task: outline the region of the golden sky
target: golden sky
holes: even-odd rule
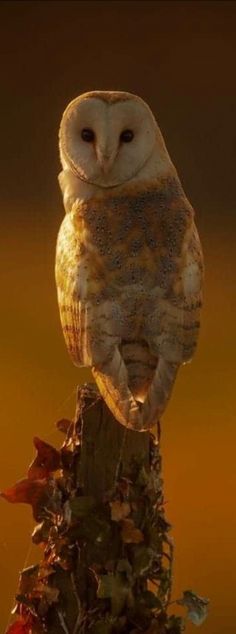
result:
[[[55,421],[64,416],[73,416],[76,385],[89,378],[89,372],[74,368],[67,354],[60,326],[54,278],[54,263],[56,236],[64,213],[56,176],[60,169],[57,145],[58,128],[62,112],[69,101],[80,93],[94,89],[120,89],[137,93],[149,103],[156,116],[188,196],[194,207],[205,255],[206,275],[201,335],[197,352],[193,362],[181,369],[171,402],[162,424],[162,441],[167,515],[172,524],[175,543],[175,585],[173,598],[189,588],[211,599],[210,616],[201,628],[202,634],[235,634],[236,549],[235,460],[236,433],[235,416],[236,396],[235,373],[235,317],[236,251],[235,236],[236,86],[235,77],[236,55],[236,3],[221,1],[174,1],[146,1],[95,2],[71,1],[2,2],[0,8],[1,106],[1,190],[1,347],[0,490],[23,477],[33,456],[32,438],[35,434],[57,445],[61,439],[54,426]],[[0,500],[0,628],[3,632],[9,617],[20,569],[38,558],[38,548],[29,549],[33,524],[30,509],[24,506],[11,506]],[[186,633],[191,634],[196,630],[190,623]]]

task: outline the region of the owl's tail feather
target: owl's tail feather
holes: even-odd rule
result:
[[[128,374],[126,366],[118,349],[116,349],[113,358],[104,365],[101,370],[93,367],[92,371],[100,392],[106,403],[116,419],[124,426],[135,431],[146,431],[152,428],[155,423],[159,420],[165,409],[171,395],[179,365],[171,363],[160,357],[157,366],[152,382],[150,386],[144,404],[136,401],[128,386]]]
[[[128,386],[128,373],[123,359],[117,347],[111,360],[102,365],[102,371],[92,366],[92,372],[98,386],[99,390],[107,405],[115,417],[120,423],[128,428],[134,429],[134,425],[130,421],[131,411],[132,413],[132,421],[134,415],[137,415],[139,411],[139,405],[134,398]]]
[[[160,356],[152,383],[149,388],[146,399],[145,399],[142,410],[142,414],[143,424],[145,425],[145,429],[148,429],[160,419],[166,408],[168,402],[171,396],[174,385],[179,367],[179,364],[169,362]]]

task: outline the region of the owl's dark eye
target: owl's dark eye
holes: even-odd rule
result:
[[[134,137],[134,134],[132,130],[128,129],[127,129],[123,131],[120,136],[120,141],[126,143],[128,143],[132,141]]]
[[[88,128],[83,128],[81,132],[81,138],[86,142],[90,143],[94,141],[95,135],[92,129]]]

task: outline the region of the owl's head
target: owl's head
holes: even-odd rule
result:
[[[107,91],[93,91],[81,95],[69,103],[63,115],[60,127],[59,138],[60,155],[63,169],[69,169],[78,177],[84,181],[103,188],[114,187],[131,180],[143,171],[146,166],[150,164],[154,176],[154,172],[160,172],[170,165],[170,160],[160,131],[153,115],[148,105],[139,97],[130,93]]]

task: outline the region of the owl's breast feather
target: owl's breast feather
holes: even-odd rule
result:
[[[125,289],[139,288],[146,292],[159,286],[161,295],[165,294],[173,284],[180,264],[180,257],[185,233],[192,220],[192,210],[181,189],[174,183],[164,187],[143,192],[138,195],[110,197],[102,199],[92,199],[85,203],[79,203],[73,208],[72,221],[77,241],[77,248],[76,259],[79,267],[88,272],[87,277],[87,287],[88,297],[103,296],[113,296],[118,289],[121,296],[125,293]]]

